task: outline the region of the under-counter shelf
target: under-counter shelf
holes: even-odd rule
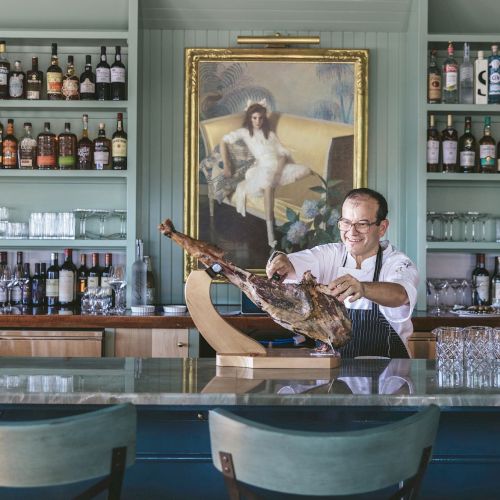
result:
[[[121,239],[112,240],[104,239],[0,239],[0,248],[33,249],[62,249],[66,248],[81,249],[99,249],[100,251],[108,249],[121,249],[125,250],[127,245],[127,239]]]
[[[463,253],[495,251],[500,251],[500,243],[494,242],[483,241],[473,242],[463,242],[459,241],[453,242],[448,241],[440,242],[426,242],[426,250],[433,252],[459,252]]]

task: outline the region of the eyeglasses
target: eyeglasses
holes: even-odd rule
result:
[[[348,220],[340,217],[337,221],[337,225],[340,230],[346,232],[353,227],[359,233],[363,234],[367,233],[372,225],[379,225],[381,221],[370,222],[362,221],[354,223]]]

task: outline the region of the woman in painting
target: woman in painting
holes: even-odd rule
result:
[[[292,163],[289,152],[280,142],[276,134],[271,131],[265,103],[248,103],[242,127],[223,136],[220,147],[224,168],[223,174],[227,178],[232,176],[232,168],[227,146],[241,140],[245,143],[255,159],[254,165],[245,172],[245,179],[238,184],[232,200],[235,204],[238,212],[242,215],[246,216],[246,196],[264,196],[264,204],[269,246],[274,247],[277,243],[274,237],[274,192],[276,187],[289,184],[311,173],[310,169],[306,166]]]

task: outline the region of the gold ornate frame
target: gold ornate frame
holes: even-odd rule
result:
[[[199,108],[200,86],[200,64],[207,62],[260,62],[335,63],[352,64],[354,71],[354,131],[353,188],[367,186],[368,84],[368,64],[369,54],[367,49],[315,49],[283,48],[247,49],[233,48],[185,48],[185,98],[184,143],[184,226],[186,234],[194,238],[199,238],[199,168],[200,112]],[[184,257],[184,280],[192,270],[199,269],[195,258],[185,253]],[[255,272],[262,273],[264,269],[251,269]]]

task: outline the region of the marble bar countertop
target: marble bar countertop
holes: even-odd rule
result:
[[[342,360],[341,366],[333,370],[255,369],[216,367],[214,359],[58,358],[0,358],[0,404],[56,404],[60,405],[132,403],[140,405],[189,406],[311,406],[355,406],[418,407],[433,403],[443,407],[500,407],[499,375],[495,366],[486,374],[468,373],[438,369],[434,360]],[[471,388],[475,385],[484,388]]]

